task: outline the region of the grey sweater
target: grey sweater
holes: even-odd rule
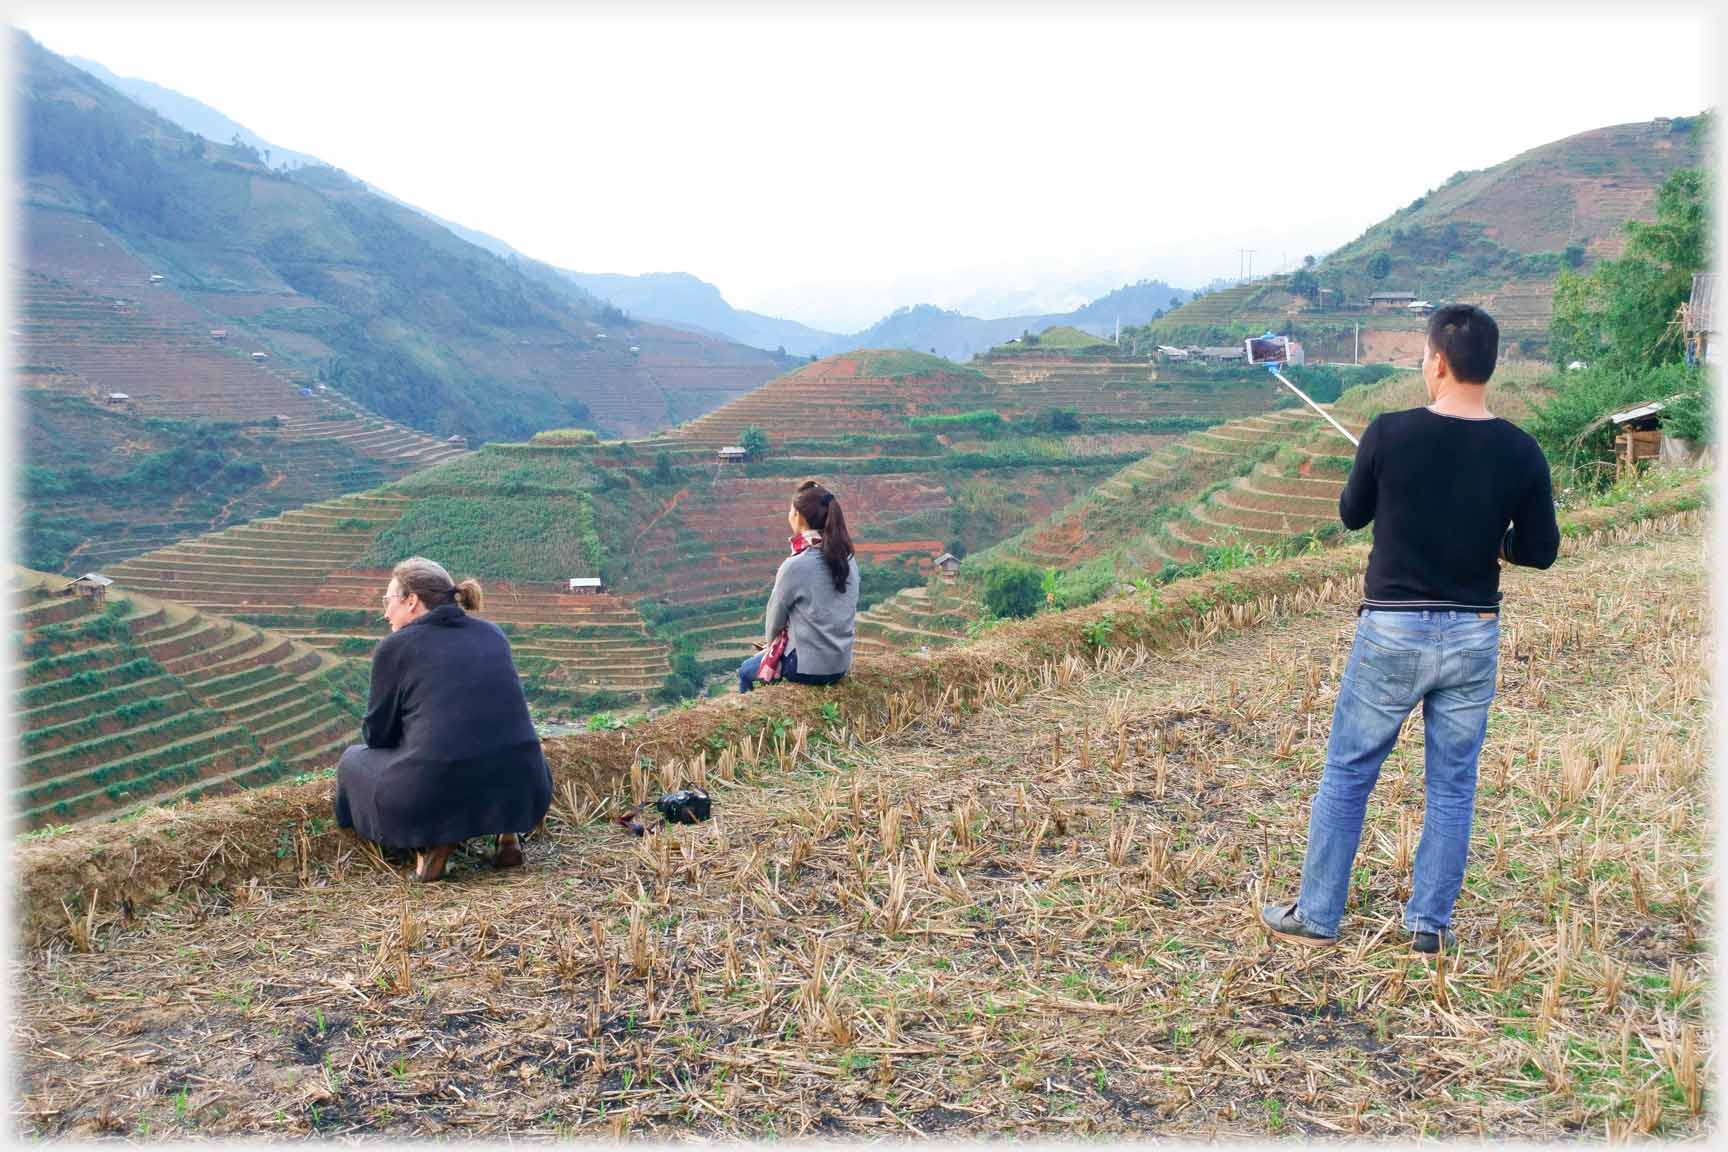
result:
[[[829,675],[848,672],[851,667],[860,576],[856,559],[850,560],[846,590],[838,593],[817,545],[781,562],[765,614],[765,641],[771,643],[782,627],[788,628],[787,650],[797,652],[797,673],[812,675]]]

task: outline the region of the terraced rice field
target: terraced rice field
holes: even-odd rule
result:
[[[904,433],[908,416],[994,407],[994,392],[988,379],[970,370],[940,370],[915,378],[867,375],[869,360],[861,355],[841,355],[818,361],[776,379],[746,395],[664,435],[668,441],[710,448],[737,444],[744,427],[761,426],[773,444],[837,434]]]
[[[384,490],[343,497],[186,541],[125,561],[107,572],[127,587],[210,612],[267,627],[328,652],[364,660],[385,632],[377,601],[389,578],[388,570],[362,566],[375,535],[401,517],[409,497]],[[552,587],[536,588],[489,580],[483,616],[508,627],[521,671],[542,673],[548,691],[645,693],[659,689],[669,669],[666,646],[649,638],[640,614],[616,596],[569,595]]]
[[[106,607],[58,591],[64,579],[19,569],[14,574],[13,628],[22,635],[24,655],[14,713],[21,737],[13,804],[28,828],[112,818],[148,805],[251,788],[309,768],[326,767],[356,738],[364,684],[342,674],[333,660],[294,640],[115,586],[109,589]]]
[[[155,316],[149,282],[124,285],[133,295],[103,297],[31,271],[23,278],[17,326],[26,364],[59,367],[61,388],[73,388],[99,404],[111,393],[125,393],[137,414],[166,419],[246,422],[276,420],[278,434],[287,439],[336,442],[374,460],[400,466],[399,472],[432,464],[467,450],[368,413],[329,390],[302,396],[298,382],[251,361],[248,348],[219,343],[190,321]]]
[[[1035,414],[1054,409],[1071,409],[1079,415],[1130,421],[1153,421],[1172,418],[1204,419],[1221,422],[1269,411],[1280,399],[1259,375],[1235,377],[1186,366],[1157,364],[1149,359],[1105,359],[1024,352],[1011,354],[995,353],[979,358],[978,367],[995,382],[1004,414]]]
[[[962,585],[947,583],[940,578],[928,584],[904,589],[858,617],[855,653],[860,656],[882,656],[897,651],[940,647],[954,642],[964,635],[967,627],[980,614],[977,602]]]
[[[1228,423],[1182,437],[1120,471],[1060,511],[980,555],[982,561],[997,556],[1060,571],[1112,553],[1124,578],[1156,573],[1167,564],[1187,564],[1202,558],[1208,550],[1228,545],[1275,546],[1337,524],[1337,501],[1354,452],[1340,435],[1306,408],[1293,408]],[[864,651],[930,647],[955,641],[978,611],[976,587],[963,584],[949,593],[965,610],[933,612],[925,605],[934,587],[906,589],[860,616],[859,632]],[[1334,412],[1342,424],[1358,435],[1366,421],[1346,413]]]

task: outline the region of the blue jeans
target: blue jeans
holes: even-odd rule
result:
[[[832,684],[843,678],[844,673],[813,675],[801,675],[797,672],[796,651],[788,651],[783,654],[781,665],[781,679],[793,683],[816,685]],[[763,657],[764,652],[758,652],[742,663],[738,671],[740,693],[747,693],[753,689],[755,678]]]
[[[1410,898],[1403,914],[1407,930],[1437,933],[1448,927],[1464,875],[1472,821],[1478,762],[1495,687],[1499,637],[1499,618],[1458,611],[1363,611],[1359,619],[1335,709],[1321,782],[1312,804],[1297,916],[1318,932],[1336,936],[1345,906],[1352,867],[1360,842],[1367,801],[1403,723],[1418,702],[1423,705],[1425,744],[1425,809]]]

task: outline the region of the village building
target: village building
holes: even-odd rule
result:
[[[1368,304],[1371,309],[1377,311],[1389,311],[1405,308],[1416,301],[1417,297],[1413,292],[1401,291],[1372,293],[1368,298]]]
[[[211,329],[209,333],[210,338],[215,341],[220,342],[226,341],[228,333],[226,329]]]
[[[266,353],[259,351],[251,352],[251,359],[255,362],[264,362],[268,358]]]
[[[124,405],[129,403],[131,398],[128,393],[120,392],[109,392],[106,397],[106,403],[110,405]]]
[[[598,577],[573,577],[568,579],[568,592],[576,594],[596,594],[603,591],[603,580]]]
[[[722,463],[742,463],[749,460],[749,451],[741,446],[725,446],[717,449],[716,458]]]
[[[957,583],[961,564],[961,560],[950,552],[944,552],[934,560],[934,565],[945,583],[952,584]]]
[[[104,603],[107,588],[113,584],[113,580],[105,575],[92,572],[80,576],[64,585],[60,590],[62,594],[72,592],[97,604]]]
[[[1198,351],[1201,359],[1211,361],[1229,361],[1245,359],[1246,354],[1244,346],[1203,347]]]

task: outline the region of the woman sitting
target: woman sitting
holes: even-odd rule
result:
[[[757,680],[783,679],[799,684],[828,684],[840,680],[851,668],[860,577],[840,502],[816,481],[806,480],[797,487],[788,514],[792,555],[780,565],[766,611],[764,649],[742,663],[738,673],[740,693],[749,692]]]
[[[496,867],[516,867],[524,863],[518,837],[539,825],[551,803],[551,779],[504,633],[496,625],[467,614],[481,609],[482,589],[474,579],[457,584],[440,564],[416,556],[396,565],[382,601],[392,632],[377,645],[372,661],[369,705],[362,728],[362,744],[347,748],[338,764],[336,822],[372,842],[416,851],[415,880],[440,880],[451,852],[469,838],[497,833]]]

